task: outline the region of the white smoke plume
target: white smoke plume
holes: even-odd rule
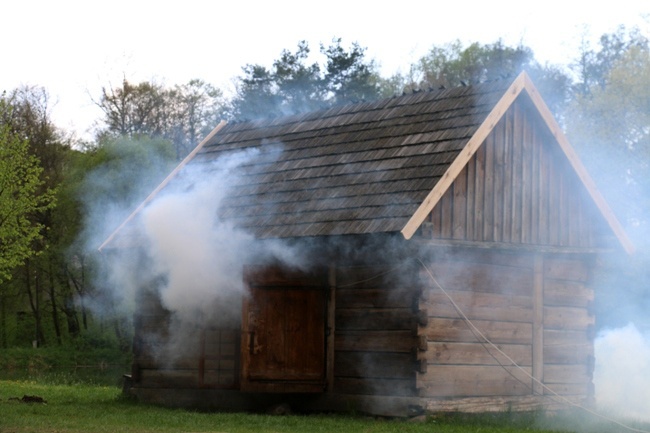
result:
[[[597,405],[599,409],[620,417],[646,422],[650,422],[650,335],[642,333],[635,325],[631,323],[623,327],[601,331],[595,341],[595,352],[596,362],[594,374],[594,381]]]
[[[200,170],[187,170],[173,189],[154,200],[143,212],[141,222],[148,246],[148,254],[153,264],[155,274],[165,275],[165,282],[159,290],[164,306],[173,312],[185,312],[196,311],[206,308],[220,297],[241,291],[242,281],[241,268],[252,248],[253,236],[235,228],[232,224],[218,220],[218,210],[239,165],[255,155],[243,153],[215,162],[213,166]]]

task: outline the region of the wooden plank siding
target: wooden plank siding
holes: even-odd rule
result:
[[[595,320],[593,309],[594,293],[590,285],[590,270],[593,266],[594,257],[584,256],[555,255],[544,258],[544,331],[543,342],[544,369],[543,373],[544,383],[551,391],[545,389],[545,394],[556,393],[565,396],[581,396],[588,400],[593,398],[593,386],[594,350],[593,343]]]
[[[418,346],[417,329],[417,299],[419,295],[419,286],[412,284],[411,266],[394,267],[378,266],[337,266],[336,324],[333,392],[345,394],[415,396],[415,376],[418,365],[415,355]]]
[[[427,366],[417,376],[417,386],[420,396],[428,400],[431,407],[447,407],[436,400],[443,398],[461,401],[493,396],[510,399],[508,405],[532,395],[540,396],[557,393],[577,401],[587,401],[593,397],[592,375],[593,371],[593,291],[588,287],[590,256],[508,252],[495,249],[479,250],[469,248],[439,249],[426,264],[434,279],[425,272],[421,275],[423,289],[418,308],[427,311],[428,323],[418,328],[419,335],[425,338],[426,346],[419,356]]]
[[[431,239],[559,247],[578,249],[592,249],[601,245],[595,233],[602,232],[605,223],[580,181],[539,115],[534,109],[527,95],[522,93],[504,115],[431,212],[421,236]]]
[[[428,325],[419,327],[419,333],[427,338],[427,350],[419,356],[427,362],[426,373],[418,373],[417,385],[420,396],[427,398],[456,398],[486,396],[518,396],[531,394],[531,382],[533,331],[532,327],[533,303],[531,287],[533,264],[532,255],[516,255],[495,251],[479,251],[464,249],[449,253],[443,253],[426,264],[435,279],[434,283],[428,275],[422,275],[424,289],[419,308],[428,312]],[[485,343],[483,336],[495,344],[499,351]],[[468,324],[463,315],[472,323],[473,327]],[[513,360],[520,368],[513,366]]]
[[[193,325],[180,331],[178,323],[173,320],[169,311],[162,305],[159,295],[151,291],[143,291],[138,298],[139,308],[134,317],[134,329],[132,375],[135,386],[142,389],[153,388],[181,388],[234,389],[239,387],[239,362],[240,332],[237,323],[219,326],[215,324]],[[174,335],[176,331],[183,332],[183,338]]]

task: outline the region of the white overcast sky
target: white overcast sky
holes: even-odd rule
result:
[[[315,52],[321,42],[327,44],[334,37],[342,37],[344,44],[356,41],[381,65],[383,75],[387,76],[407,67],[432,47],[454,41],[490,43],[501,38],[508,45],[524,44],[532,48],[538,60],[567,65],[574,59],[581,39],[586,37],[594,42],[602,33],[614,31],[619,25],[637,26],[650,37],[650,0],[557,1],[495,0],[418,1],[414,0],[380,1],[329,0],[321,2],[283,0],[261,1],[157,0],[83,0],[11,0],[0,6],[0,38],[1,42],[0,91],[27,85],[43,86],[51,93],[53,118],[59,126],[83,136],[101,114],[91,101],[99,95],[102,86],[119,85],[123,76],[132,81],[152,80],[169,85],[185,83],[193,78],[200,78],[225,90],[232,88],[232,78],[240,74],[242,66],[248,63],[270,64],[284,48],[294,50],[299,40],[307,40]]]

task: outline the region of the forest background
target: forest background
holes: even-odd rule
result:
[[[76,350],[107,349],[129,353],[132,335],[131,310],[118,293],[108,287],[102,277],[102,257],[96,249],[111,230],[98,222],[108,215],[125,217],[221,119],[232,121],[279,116],[412,92],[429,91],[499,79],[513,79],[521,70],[526,70],[565,130],[568,137],[638,249],[631,258],[614,252],[595,280],[597,325],[600,329],[634,323],[639,329],[650,330],[650,290],[647,286],[650,258],[648,235],[650,208],[650,42],[638,29],[622,27],[615,32],[602,35],[596,47],[585,43],[568,67],[538,62],[532,50],[525,45],[509,46],[501,42],[464,44],[459,41],[435,47],[401,73],[388,77],[381,76],[376,61],[367,57],[365,47],[336,38],[315,48],[300,40],[295,48],[285,49],[271,65],[247,64],[234,80],[235,92],[227,96],[222,90],[198,78],[183,84],[165,85],[152,81],[107,83],[93,102],[102,110],[92,139],[79,139],[52,121],[49,91],[36,85],[4,90],[0,97],[0,348],[62,347]]]

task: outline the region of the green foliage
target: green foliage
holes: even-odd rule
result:
[[[569,77],[558,67],[540,65],[535,59],[531,48],[521,45],[514,47],[507,46],[500,40],[491,44],[473,43],[467,46],[458,40],[446,45],[432,47],[429,52],[412,65],[407,75],[393,77],[393,82],[400,82],[405,91],[454,87],[500,79],[512,79],[524,70],[529,74],[553,111],[561,112],[566,101],[570,82]]]
[[[43,189],[44,183],[40,177],[43,170],[37,158],[29,153],[29,142],[15,134],[11,130],[10,125],[0,123],[0,282],[11,278],[11,270],[21,264],[28,258],[35,254],[34,243],[43,237],[44,224],[32,220],[36,214],[51,209],[54,205],[54,191],[50,189]],[[0,111],[8,110],[5,100],[0,100]]]
[[[650,162],[650,55],[650,43],[637,31],[620,28],[617,32],[600,37],[600,48],[596,50],[585,47],[575,68],[580,80],[574,86],[574,98],[565,116],[568,137],[595,180],[599,189],[625,228],[637,250],[633,257],[625,257],[619,254],[608,255],[607,265],[594,279],[596,292],[596,314],[599,326],[622,326],[631,320],[643,329],[650,326],[646,313],[650,303],[650,293],[647,289],[647,282],[650,277],[647,264],[650,259],[650,219],[650,179],[647,175]]]
[[[173,144],[178,158],[184,157],[197,145],[199,140],[213,128],[223,116],[225,101],[220,90],[201,80],[194,79],[183,85],[179,85],[169,88],[153,82],[142,82],[134,85],[124,78],[121,87],[103,87],[100,99],[96,103],[104,113],[103,126],[99,134],[100,141],[106,138],[127,137],[134,139],[141,137],[160,138],[170,140]]]
[[[246,119],[267,118],[304,112],[329,107],[334,105],[376,99],[381,96],[380,78],[375,63],[365,59],[365,49],[354,42],[349,49],[343,48],[341,38],[335,38],[329,46],[320,45],[320,53],[325,63],[314,62],[309,64],[310,49],[306,41],[299,42],[295,52],[284,50],[270,69],[258,64],[249,64],[243,67],[244,75],[237,78],[236,96],[231,100],[230,117],[239,120]]]

